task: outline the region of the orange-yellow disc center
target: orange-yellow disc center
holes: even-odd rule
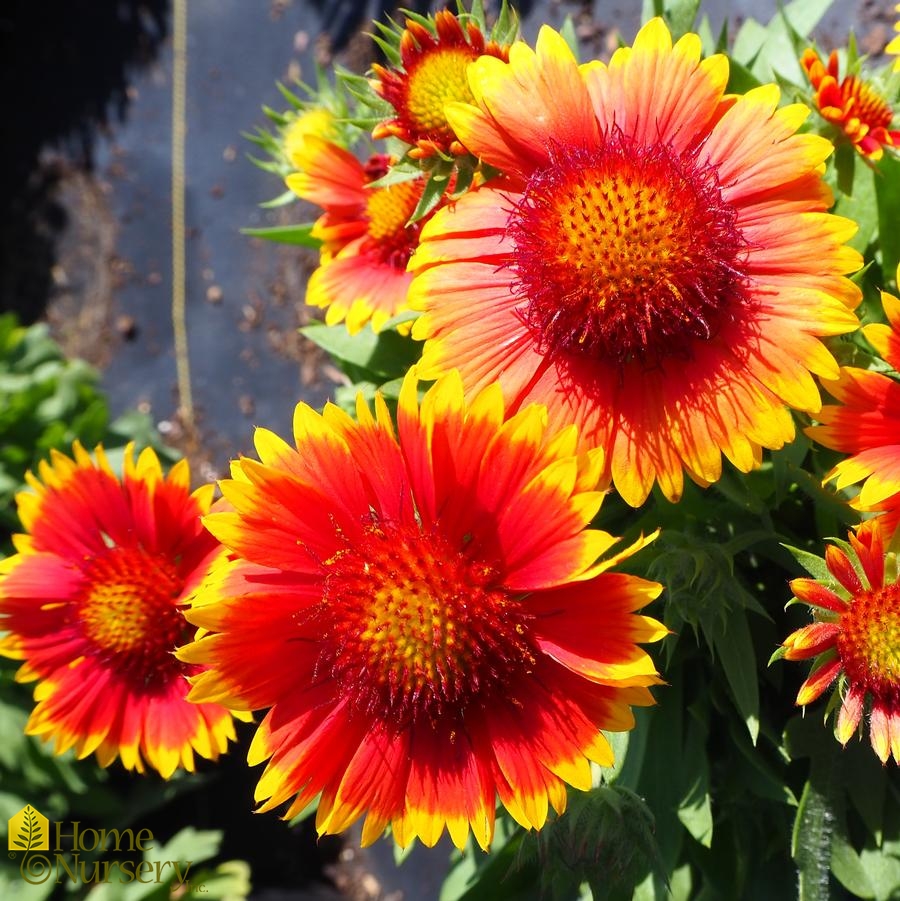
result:
[[[468,559],[438,534],[424,535],[417,529],[370,526],[361,545],[341,552],[328,563],[323,621],[334,635],[332,671],[363,708],[397,716],[437,715],[451,707],[458,712],[478,696],[487,697],[494,691],[502,674],[514,666],[530,666],[534,659],[525,638],[525,616],[517,601],[496,585],[497,573],[492,567]]]
[[[714,171],[661,146],[644,147],[614,133],[600,150],[576,152],[556,160],[532,177],[510,220],[510,234],[514,241],[515,290],[521,301],[520,312],[540,343],[550,351],[585,353],[619,362],[690,353],[690,341],[709,339],[720,325],[724,310],[744,300],[740,259],[743,244],[733,208],[723,200]]]
[[[117,657],[121,665],[140,670],[147,679],[161,666],[175,661],[169,653],[184,641],[187,625],[183,615],[176,605],[183,584],[175,569],[168,561],[137,548],[113,547],[106,553],[93,559],[86,569],[87,584],[82,596],[78,613],[82,633],[102,657]]]
[[[421,185],[416,181],[409,181],[389,186],[385,188],[372,188],[367,198],[366,213],[369,221],[368,234],[374,241],[387,241],[403,235],[409,220],[415,210],[421,191]]]
[[[384,263],[404,272],[415,247],[421,230],[421,223],[408,224],[416,208],[422,193],[422,181],[417,179],[381,188],[372,188],[367,199],[367,207],[369,250]]]
[[[407,74],[408,81],[407,114],[418,131],[434,136],[452,139],[453,135],[444,112],[445,104],[452,101],[473,102],[473,97],[467,78],[467,67],[477,54],[471,47],[443,47],[434,50],[422,56]]]
[[[854,598],[848,609],[840,618],[841,630],[837,640],[837,648],[846,673],[850,682],[857,685],[863,685],[878,692],[900,689],[900,584],[891,584],[878,591],[865,593]]]
[[[427,578],[418,581],[411,571],[396,574],[393,580],[378,587],[373,593],[372,604],[360,639],[369,644],[369,658],[373,668],[389,681],[393,672],[403,675],[420,689],[438,679],[441,670],[462,665],[469,652],[465,645],[465,636],[454,610],[448,610],[441,597],[440,588]]]

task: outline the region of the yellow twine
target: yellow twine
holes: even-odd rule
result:
[[[172,242],[172,317],[178,391],[182,423],[190,436],[194,427],[194,420],[185,307],[186,297],[185,193],[186,171],[185,155],[186,133],[187,37],[187,0],[173,0],[173,64],[172,87],[172,165],[171,170],[172,218],[171,222]]]

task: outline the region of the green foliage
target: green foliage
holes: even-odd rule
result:
[[[66,360],[42,323],[28,328],[19,326],[13,314],[0,315],[0,532],[12,532],[17,522],[13,507],[13,498],[24,482],[24,473],[54,448],[68,451],[76,437],[90,447],[105,437],[108,421],[108,407],[97,387],[97,374],[83,362]]]
[[[0,548],[8,548],[8,535],[18,527],[13,498],[24,485],[25,472],[32,469],[54,449],[70,454],[73,442],[77,439],[89,450],[101,442],[108,451],[112,464],[120,458],[122,445],[132,440],[138,449],[151,445],[166,459],[173,461],[179,455],[165,445],[148,415],[133,411],[110,423],[107,400],[99,389],[97,373],[83,361],[66,359],[60,347],[50,336],[46,325],[20,326],[12,314],[0,315],[0,543]]]
[[[9,313],[0,317],[0,537],[9,550],[9,534],[19,528],[13,496],[24,487],[24,476],[55,448],[69,455],[76,439],[89,449],[102,442],[112,466],[120,468],[125,444],[133,441],[137,450],[152,445],[163,460],[174,461],[179,454],[165,446],[149,415],[133,411],[110,423],[106,398],[99,389],[97,373],[80,360],[68,360],[42,323],[22,328]],[[31,686],[14,681],[19,662],[0,657],[0,845],[7,843],[7,821],[30,804],[51,820],[92,820],[104,828],[141,828],[140,819],[203,783],[197,776],[160,784],[151,779],[135,780],[129,792],[111,785],[109,773],[90,759],[77,761],[71,752],[57,757],[50,746],[24,733],[33,702]],[[70,894],[96,901],[160,901],[173,897],[238,901],[249,894],[247,864],[234,861],[197,871],[197,879],[190,888],[178,889],[170,879],[159,884],[130,881],[119,885],[117,877],[88,891],[87,886],[70,886]],[[65,896],[55,878],[32,886],[21,877],[19,860],[12,854],[0,857],[0,898],[32,901]],[[179,840],[151,855],[153,860],[167,860],[166,852],[200,863],[216,855],[219,837],[184,831]],[[81,855],[92,866],[99,855]]]
[[[293,89],[279,82],[277,87],[288,107],[281,112],[265,105],[263,111],[271,127],[257,126],[253,132],[245,133],[244,137],[265,155],[261,158],[249,154],[250,161],[259,168],[282,179],[297,168],[286,153],[285,135],[297,118],[312,110],[321,109],[331,114],[333,123],[331,138],[340,146],[351,148],[360,136],[353,123],[355,111],[351,80],[329,79],[321,68],[317,68],[315,85],[310,85],[298,81]],[[290,190],[271,200],[260,204],[265,208],[272,208],[294,202],[297,198]]]
[[[808,42],[808,37],[831,6],[834,0],[793,0],[781,8],[767,24],[763,25],[751,17],[745,20],[738,31],[730,49],[730,58],[743,67],[760,83],[766,83],[783,80],[796,84],[804,81],[798,59]]]
[[[675,40],[693,29],[701,4],[700,0],[643,0],[642,13],[642,20],[646,21],[655,16],[662,16],[666,21]]]
[[[321,323],[315,323],[301,329],[301,334],[328,352],[340,365],[351,381],[351,385],[337,393],[335,401],[353,413],[357,393],[361,393],[369,400],[378,389],[387,398],[397,398],[402,377],[417,360],[420,352],[418,343],[388,327],[377,334],[368,327],[353,335],[348,332],[345,325],[327,326]],[[410,320],[408,316],[403,314],[387,326]]]
[[[897,223],[900,219],[900,161],[891,154],[885,154],[875,171],[876,185],[876,195],[878,215],[878,229],[880,252],[881,284],[888,284],[894,280],[897,267],[900,262],[900,231],[897,227]]]
[[[321,241],[312,236],[313,223],[299,225],[279,226],[241,229],[241,233],[253,237],[275,242],[318,249],[321,245]]]
[[[243,861],[225,861],[213,867],[197,867],[217,855],[223,834],[218,831],[199,831],[187,826],[158,848],[147,849],[142,859],[149,862],[161,862],[180,865],[164,867],[165,880],[142,883],[135,879],[129,879],[131,869],[122,870],[114,865],[107,883],[96,885],[88,891],[85,901],[169,901],[174,897],[193,901],[242,901],[249,896],[251,888],[249,868]]]

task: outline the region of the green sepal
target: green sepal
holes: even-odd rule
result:
[[[308,247],[316,249],[321,246],[321,240],[310,235],[315,223],[310,223],[301,225],[278,226],[255,228],[241,228],[241,233],[250,237],[254,237],[278,243]]]

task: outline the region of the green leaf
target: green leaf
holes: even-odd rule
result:
[[[711,24],[708,16],[704,14],[701,19],[696,31],[701,40],[702,52],[704,57],[710,56],[716,53],[722,52],[727,46],[727,37],[725,43],[721,43],[721,32],[724,31],[727,36],[727,19],[723,21],[719,36],[718,37],[713,34]]]
[[[243,860],[231,860],[222,863],[213,870],[201,870],[190,875],[190,888],[187,894],[179,897],[183,899],[196,899],[196,901],[239,901],[248,897],[252,889],[250,866]],[[170,892],[165,898],[175,897]]]
[[[387,173],[378,179],[368,183],[366,187],[370,189],[387,187],[412,181],[422,177],[422,171],[418,166],[408,162],[401,161],[391,166]]]
[[[615,783],[621,772],[628,754],[628,750],[631,743],[631,737],[635,734],[633,730],[629,732],[602,732],[609,743],[613,753],[613,765],[609,767],[602,767],[592,763],[592,769],[594,777],[592,786],[597,787],[602,783]],[[637,746],[638,742],[635,742],[634,754],[642,753]],[[643,734],[646,738],[646,729]]]
[[[344,325],[330,326],[316,322],[301,329],[301,334],[325,350],[335,358],[375,377],[369,380],[376,382],[402,377],[419,357],[420,344],[393,331],[382,331],[376,335],[369,327],[351,336]],[[356,377],[355,381],[364,380]]]
[[[852,196],[858,154],[852,145],[846,141],[841,141],[836,145],[833,159],[839,192],[843,195]]]
[[[519,31],[519,25],[518,16],[507,0],[502,0],[500,10],[491,32],[491,39],[502,45],[513,43],[517,36]]]
[[[768,34],[767,29],[754,18],[748,18],[742,24],[734,38],[729,61],[731,66],[738,64],[747,69],[752,67],[765,44]],[[728,90],[732,90],[730,83]]]
[[[800,83],[804,78],[799,63],[798,43],[806,40],[834,0],[794,0],[779,11],[764,27],[752,18],[745,21],[735,37],[731,57],[733,61],[746,66],[760,82],[771,82],[784,77],[794,83]],[[729,90],[735,90],[730,83]]]
[[[844,835],[837,833],[833,836],[831,851],[831,869],[836,879],[856,897],[864,899],[875,899],[875,893],[870,881],[867,870],[861,858],[850,844]]]
[[[807,39],[834,3],[834,0],[793,0],[783,8],[781,14],[777,15],[776,20],[782,15],[789,22],[792,29],[803,39]]]
[[[836,149],[835,164],[838,171],[838,182],[840,187],[842,165],[851,171],[850,182],[851,190],[840,189],[844,192],[839,195],[833,212],[856,222],[859,229],[848,243],[862,254],[878,236],[879,218],[877,199],[877,176],[873,169],[862,162],[856,150],[846,142],[842,142]]]
[[[443,172],[434,172],[428,179],[418,204],[410,219],[410,224],[416,222],[429,214],[437,207],[448,188],[449,182],[447,174]]]
[[[575,28],[574,21],[571,15],[567,15],[560,30],[561,35],[572,52],[576,60],[580,62],[580,45]]]
[[[223,832],[215,830],[198,830],[191,827],[184,827],[167,842],[147,851],[147,859],[185,863],[190,862],[192,866],[197,863],[211,859],[217,854],[222,841]]]
[[[20,874],[17,866],[0,869],[0,896],[6,901],[42,901],[50,896],[56,887],[55,878],[48,879],[44,882],[32,885],[25,881]]]
[[[241,229],[241,233],[245,235],[279,243],[316,248],[321,247],[321,241],[317,238],[312,237],[311,232],[315,223],[308,223],[300,225],[280,226],[257,228],[247,228]]]
[[[875,190],[877,203],[879,227],[879,237],[882,257],[881,262],[883,278],[888,280],[893,278],[900,259],[900,229],[897,224],[900,220],[900,161],[892,153],[885,153],[876,170],[875,179]]]
[[[728,722],[728,736],[733,747],[737,750],[739,755],[731,758],[732,774],[744,790],[755,795],[759,798],[773,801],[780,805],[796,806],[798,802],[790,786],[785,783],[783,770],[771,763],[767,754],[758,746],[753,745],[744,726],[734,718]]]
[[[523,830],[502,814],[498,819],[489,855],[484,855],[470,844],[465,853],[454,853],[450,869],[440,892],[440,901],[496,901],[501,898],[505,901],[540,901],[539,870],[531,861],[522,861],[519,857],[519,851],[523,838]]]
[[[713,835],[713,822],[711,804],[709,770],[705,746],[707,734],[706,730],[695,718],[689,718],[683,755],[687,761],[694,763],[688,771],[694,780],[687,786],[683,797],[679,803],[677,812],[678,818],[695,840],[706,848],[711,846]]]
[[[664,11],[664,7],[663,0],[642,0],[641,21],[645,23],[652,18],[663,15]]]
[[[282,207],[294,202],[299,199],[293,191],[289,190],[268,201],[262,202],[258,205],[264,209],[272,209]]]
[[[415,321],[421,314],[419,311],[409,310],[405,310],[386,321],[382,327],[381,331],[393,330],[402,324]]]
[[[692,30],[701,4],[700,0],[668,0],[664,13],[675,41]]]
[[[392,67],[397,68],[402,66],[402,59],[399,51],[392,43],[377,35],[371,35],[372,39],[376,45],[380,48],[388,62]]]
[[[827,586],[834,585],[836,580],[827,567],[825,560],[821,557],[801,549],[785,544],[784,546],[790,553],[801,567],[807,571],[815,580]]]
[[[890,771],[882,765],[867,743],[852,742],[843,751],[847,761],[848,781],[848,797],[853,808],[859,815],[869,834],[876,844],[881,845],[886,806],[889,801]]]
[[[645,742],[644,753],[632,754],[633,747],[629,748],[622,771],[615,784],[618,789],[629,788],[645,800],[655,819],[654,843],[660,860],[662,873],[670,873],[677,865],[686,836],[685,828],[676,814],[684,796],[685,784],[690,782],[696,760],[687,761],[684,756],[684,728],[683,681],[676,680],[660,694],[658,707],[634,710],[636,724],[629,741]],[[655,883],[665,883],[653,866],[648,868],[653,874]]]
[[[759,694],[755,655],[746,614],[741,610],[733,610],[727,618],[718,618],[704,624],[704,630],[710,643],[721,663],[734,701],[743,719],[755,745],[759,730]]]
[[[894,901],[898,896],[900,889],[900,861],[897,857],[884,853],[883,849],[865,848],[859,855],[860,861],[873,892],[876,901]]]
[[[15,769],[18,762],[28,742],[24,732],[28,717],[28,712],[4,699],[0,699],[0,735],[4,735],[4,740],[0,744],[0,765],[4,766],[11,770]]]

